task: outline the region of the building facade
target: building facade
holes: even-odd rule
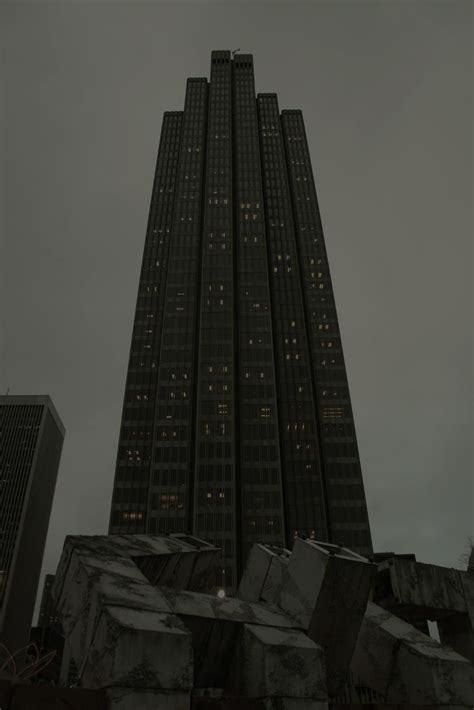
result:
[[[52,504],[65,430],[49,396],[7,396],[0,396],[0,641],[13,653],[28,643]]]
[[[64,647],[64,631],[57,613],[56,604],[52,596],[52,591],[55,575],[48,573],[45,577],[37,626],[31,628],[30,642],[35,643],[39,651],[40,657],[44,658],[48,654],[54,651],[54,655],[41,671],[33,676],[31,682],[35,684],[42,684],[55,685],[59,684]]]
[[[164,114],[142,264],[127,377],[110,522],[110,533],[190,532],[223,548],[219,585],[231,591],[238,582],[244,559],[253,543],[260,541],[290,547],[296,536],[341,543],[365,555],[372,551],[366,502],[335,304],[302,112],[297,110],[280,111],[276,94],[255,94],[253,56],[214,50],[209,78],[188,78],[184,111]]]

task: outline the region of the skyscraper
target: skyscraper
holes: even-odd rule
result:
[[[65,430],[49,396],[0,396],[0,641],[14,653],[28,643],[38,584]]]
[[[322,228],[302,114],[298,109],[280,112],[276,94],[255,94],[252,55],[213,51],[210,78],[188,78],[184,112],[165,112],[154,180],[129,361],[109,532],[191,532],[223,548],[221,585],[232,591],[248,550],[257,541],[289,546],[297,534],[344,544],[363,554],[371,552],[371,537],[344,360]]]

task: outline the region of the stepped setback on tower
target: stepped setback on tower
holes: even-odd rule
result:
[[[364,555],[373,550],[344,360],[320,216],[302,114],[299,110],[280,111],[276,94],[255,94],[252,56],[214,50],[211,60],[211,78],[188,78],[184,111],[164,114],[138,293],[120,434],[109,533],[191,533],[223,548],[219,584],[230,592],[235,588],[250,547],[255,541],[290,547],[297,536],[342,544]]]

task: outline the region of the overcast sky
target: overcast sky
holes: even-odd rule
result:
[[[177,2],[171,3],[3,2],[0,8],[5,78],[2,106],[2,202],[1,307],[4,330],[0,392],[51,395],[67,430],[42,571],[54,573],[66,534],[106,534],[132,324],[153,174],[163,111],[182,109],[187,76],[208,76],[211,49],[235,49],[254,54],[257,92],[278,92],[280,107],[303,109],[317,185],[344,346],[375,549],[414,553],[423,561],[457,567],[473,529],[472,452],[472,23],[470,2],[243,2]]]

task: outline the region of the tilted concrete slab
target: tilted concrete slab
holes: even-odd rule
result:
[[[325,650],[328,681],[331,694],[336,694],[345,681],[377,567],[371,564],[365,558],[339,546],[296,538],[292,553],[265,545],[254,545],[249,555],[249,560],[238,591],[238,597],[253,600],[265,600],[278,606],[294,618],[314,641],[322,645]]]
[[[464,571],[394,557],[379,564],[374,587],[374,600],[377,604],[409,622],[416,620],[437,621],[441,640],[474,663],[474,576]]]
[[[283,573],[281,589],[278,603],[281,608],[296,619],[307,631],[309,637],[324,648],[326,655],[327,681],[330,694],[337,694],[345,681],[376,571],[376,566],[344,547],[297,538],[287,568]]]
[[[233,692],[237,695],[260,697],[278,697],[309,698],[313,700],[327,701],[327,694],[324,653],[323,649],[312,641],[301,631],[245,624],[238,649],[232,666],[233,670],[229,679]]]
[[[179,691],[191,690],[193,683],[193,671],[192,638],[191,634],[176,616],[143,610],[114,606],[105,606],[102,610],[99,622],[82,671],[82,681],[88,687],[108,687],[114,685],[142,689],[159,689]]]
[[[381,606],[388,604],[401,606],[405,605],[424,609],[431,614],[431,618],[442,617],[442,612],[456,612],[467,613],[467,606],[462,577],[466,576],[466,572],[450,568],[422,563],[412,560],[394,557],[383,562],[378,565],[377,578],[374,587],[374,601]],[[380,585],[379,579],[383,581],[385,575],[389,577],[390,589],[385,583],[383,592],[378,592]]]
[[[284,579],[286,574],[290,556],[287,550],[283,550],[279,553],[275,554],[272,558],[264,583],[261,595],[261,600],[278,605],[280,598],[280,594]]]
[[[452,650],[415,629],[409,624],[373,603],[369,601],[351,664],[351,668],[354,678],[381,694],[388,703],[399,703],[474,706],[474,668],[469,661]]]
[[[298,623],[283,613],[278,608],[268,604],[247,602],[236,598],[228,598],[220,599],[215,596],[181,591],[162,587],[160,589],[170,605],[172,613],[176,614],[193,633],[193,639],[195,679],[195,687],[200,688],[223,685],[227,677],[233,654],[244,623],[259,625],[271,628],[278,627],[290,629],[297,628]]]
[[[188,590],[195,586],[208,584],[209,572],[214,563],[215,549],[203,543],[201,550],[180,540],[142,536],[113,536],[91,539],[80,537],[67,538],[55,585],[58,608],[67,636],[67,645],[78,668],[83,682],[86,686],[108,688],[115,708],[132,708],[142,692],[147,695],[139,707],[152,707],[157,691],[165,691],[173,697],[168,703],[188,703],[190,688],[223,687],[229,674],[229,668],[246,625],[253,630],[256,646],[263,643],[256,629],[266,629],[273,642],[269,644],[269,661],[274,655],[274,664],[283,663],[285,654],[308,673],[306,685],[298,680],[290,690],[297,701],[309,693],[308,688],[320,687],[324,680],[321,660],[323,651],[298,630],[300,624],[274,604],[213,596]],[[278,673],[273,671],[275,683]]]
[[[217,562],[218,548],[210,549],[212,550],[179,552],[168,554],[157,554],[142,556],[134,556],[133,560],[138,567],[153,586],[169,586],[173,588],[192,591],[209,592],[216,586],[215,566]]]
[[[251,548],[237,593],[237,597],[246,601],[257,602],[263,598],[264,589],[266,588],[268,597],[267,601],[276,602],[278,598],[281,586],[282,575],[280,574],[272,585],[268,583],[268,577],[272,570],[277,569],[282,570],[286,567],[291,554],[288,550],[265,544],[255,544]],[[275,588],[275,594],[273,597],[270,590],[273,585]]]
[[[357,554],[338,546],[297,539],[293,552],[260,544],[250,555],[249,570],[240,587],[241,598],[220,598],[194,590],[200,586],[209,589],[217,549],[192,537],[127,536],[93,537],[67,537],[54,588],[70,651],[85,685],[106,688],[114,710],[159,709],[186,710],[190,707],[192,690],[203,693],[220,688],[262,703],[265,710],[326,710],[327,692],[334,696],[345,677],[358,633],[359,639],[352,661],[353,671],[369,686],[392,702],[473,707],[474,669],[466,659],[439,644],[383,609],[367,602],[375,567]],[[474,578],[460,577],[467,609],[472,609]],[[470,619],[468,610],[462,618]]]
[[[159,590],[169,605],[170,612],[182,617],[199,615],[201,617],[237,623],[246,623],[289,628],[302,628],[301,624],[283,612],[277,606],[266,603],[252,603],[233,597],[228,597],[221,599],[215,596],[193,592],[181,591],[163,587]]]

